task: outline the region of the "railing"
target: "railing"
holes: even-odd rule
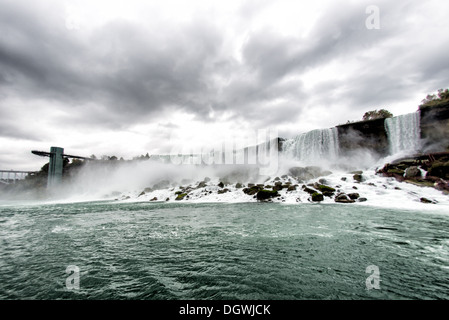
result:
[[[14,183],[17,181],[15,180],[20,180],[24,179],[27,175],[36,173],[36,171],[29,171],[11,170],[0,170],[0,183],[7,184]],[[5,173],[6,175],[6,180],[5,177]],[[12,179],[11,175],[13,175]]]

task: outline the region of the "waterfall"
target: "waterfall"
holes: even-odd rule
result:
[[[390,118],[387,118],[385,122],[385,127],[387,134],[389,142],[390,150],[390,154],[396,154],[402,152],[413,152],[417,151],[420,147],[420,112],[416,112]]]
[[[294,159],[306,164],[316,164],[322,162],[323,160],[328,161],[328,160],[332,161],[336,159],[338,155],[338,135],[337,128],[332,128],[328,129],[319,129],[304,133],[297,136],[284,142],[283,152]]]

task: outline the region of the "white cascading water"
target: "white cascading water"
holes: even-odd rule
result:
[[[385,127],[387,134],[389,142],[390,150],[390,154],[392,155],[400,153],[408,152],[412,153],[420,149],[420,113],[416,112],[385,119]]]
[[[328,129],[319,129],[304,133],[297,136],[284,142],[283,147],[285,155],[289,156],[298,161],[305,164],[316,164],[325,161],[332,161],[337,159],[339,146],[338,141],[338,133],[336,127]]]

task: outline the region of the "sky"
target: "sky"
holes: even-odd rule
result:
[[[360,120],[366,111],[384,108],[397,115],[415,112],[426,95],[449,86],[449,18],[449,0],[348,1],[323,0],[305,1],[268,0],[228,1],[172,0],[154,1],[0,0],[0,169],[37,170],[49,160],[31,154],[31,150],[49,151],[51,146],[63,147],[66,153],[84,156],[113,155],[127,159],[143,154],[167,154],[176,149],[210,145],[220,140],[269,128],[277,131],[280,137],[291,138],[300,133]]]

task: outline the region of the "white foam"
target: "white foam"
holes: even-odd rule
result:
[[[358,193],[361,197],[368,199],[364,202],[357,202],[350,204],[339,204],[339,205],[362,206],[373,206],[383,208],[407,209],[427,211],[431,210],[449,214],[449,197],[434,188],[417,186],[406,182],[399,182],[392,178],[387,178],[376,175],[374,169],[363,171],[364,180],[360,183],[354,180],[352,173],[342,172],[336,172],[330,175],[316,178],[307,182],[306,184],[317,182],[322,178],[326,180],[324,184],[336,188],[337,192],[350,193]],[[258,202],[254,195],[248,195],[234,185],[224,186],[230,191],[219,195],[218,192],[223,189],[217,186],[218,180],[208,182],[208,186],[190,191],[184,199],[178,202],[183,203],[225,203]],[[288,191],[284,188],[278,192],[279,196],[272,199],[272,202],[289,204],[312,203],[310,194],[301,189],[302,183],[297,183],[293,177],[288,176],[279,180],[284,184],[288,182],[298,185],[295,191]],[[182,190],[178,187],[150,192],[138,197],[138,191],[130,198],[121,202],[146,202],[156,197],[160,201],[165,201],[168,197],[170,202],[175,200],[177,196],[175,192]],[[437,204],[427,204],[420,201],[422,197],[437,201]],[[334,198],[324,197],[323,204],[335,204]],[[275,179],[266,180],[265,185],[275,185]],[[197,185],[199,181],[191,185]],[[341,180],[346,177],[346,181]]]

